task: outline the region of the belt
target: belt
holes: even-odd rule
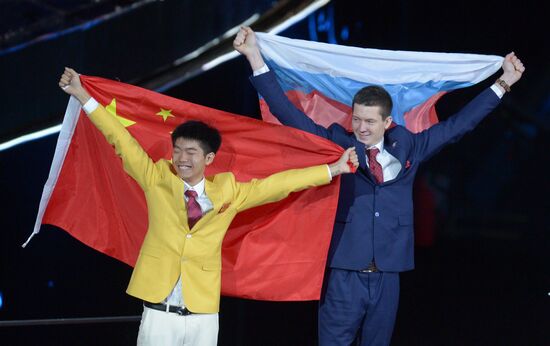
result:
[[[377,268],[375,263],[373,260],[368,266],[367,268],[360,270],[359,271],[359,272],[366,273],[370,273],[379,272],[378,268]]]
[[[174,306],[168,305],[161,303],[152,303],[144,301],[144,306],[148,307],[149,308],[161,311],[169,312],[179,314],[177,315],[187,316],[195,313],[190,311],[185,307]]]

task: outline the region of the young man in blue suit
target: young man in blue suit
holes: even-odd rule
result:
[[[399,299],[399,272],[410,270],[414,268],[413,247],[413,214],[412,191],[414,178],[420,164],[436,153],[447,144],[454,142],[473,129],[498,105],[503,94],[520,79],[525,68],[513,52],[507,55],[503,64],[503,73],[496,83],[479,95],[454,116],[418,134],[412,133],[402,126],[391,127],[392,98],[382,87],[372,86],[361,89],[353,98],[352,119],[352,134],[336,123],[327,129],[315,123],[288,100],[277,81],[273,72],[265,65],[256,42],[255,33],[249,28],[243,27],[234,40],[235,49],[246,56],[254,72],[252,83],[281,123],[330,139],[344,148],[355,147],[359,158],[360,167],[356,173],[342,177],[338,208],[329,255],[325,287],[319,306],[319,345],[350,345],[359,336],[362,345],[390,345]]]

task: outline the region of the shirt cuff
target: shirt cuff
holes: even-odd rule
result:
[[[99,104],[92,96],[82,107],[83,109],[88,115],[95,111],[99,105]]]
[[[329,177],[329,181],[332,181],[333,178],[331,173],[329,165],[327,164],[326,166],[328,171]]]
[[[263,64],[265,65],[258,69],[253,71],[253,76],[255,77],[262,74],[266,73],[270,71],[267,65],[265,64]]]
[[[504,94],[504,92],[498,87],[494,84],[490,87],[500,99],[501,98],[502,98]]]

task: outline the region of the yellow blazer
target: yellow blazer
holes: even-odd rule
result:
[[[154,162],[121,124],[100,105],[89,117],[114,148],[121,159],[125,170],[143,189],[147,203],[149,226],[127,289],[128,294],[153,303],[162,302],[171,292],[181,274],[182,281],[182,292],[185,305],[193,312],[202,313],[215,313],[219,311],[221,280],[221,247],[224,236],[232,220],[238,212],[257,206],[283,199],[292,192],[329,183],[330,176],[326,165],[284,171],[270,176],[264,179],[254,179],[246,183],[237,182],[232,172],[222,173],[206,178],[205,187],[206,194],[213,204],[213,209],[208,212],[190,229],[187,222],[186,204],[184,198],[184,183],[175,173],[170,162],[164,159]]]

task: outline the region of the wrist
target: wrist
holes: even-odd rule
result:
[[[341,174],[342,174],[342,170],[340,166],[337,161],[337,163],[330,164],[328,165],[330,172],[330,173],[333,178]]]
[[[77,90],[73,95],[83,106],[91,97],[87,92],[85,89],[81,88]]]
[[[499,78],[495,81],[494,85],[501,91],[501,94],[503,94],[506,92],[510,92],[511,90],[511,89],[508,83],[500,78]]]
[[[255,51],[248,55],[247,54],[247,58],[249,62],[252,69],[253,70],[257,70],[261,68],[265,65],[263,58],[260,53],[259,50],[255,50]]]
[[[509,88],[516,82],[518,78],[512,74],[507,73],[503,73],[497,80],[497,81],[501,81],[505,83]]]

